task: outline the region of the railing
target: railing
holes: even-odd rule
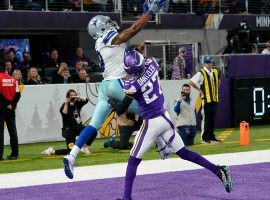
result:
[[[175,43],[168,41],[152,41],[145,41],[146,46],[144,52],[144,57],[155,57],[160,66],[160,72],[159,74],[161,79],[167,80],[171,79],[173,62],[175,57],[178,56],[180,47],[186,47],[186,67],[191,76],[193,75],[203,67],[203,60],[205,55],[200,55],[199,48],[200,50],[199,43]],[[231,54],[225,55],[210,55],[213,57],[214,61],[213,67],[218,69],[220,73],[221,77],[227,77],[227,59]],[[266,46],[266,43],[259,43],[253,45],[256,47],[255,51],[249,54],[250,55],[260,55],[262,51]],[[241,55],[248,55],[248,54],[238,54]]]
[[[0,5],[0,10],[22,10],[45,11],[69,11],[108,12],[121,12],[124,20],[136,19],[143,11],[143,1],[125,0],[1,0]],[[268,0],[199,0],[172,0],[167,2],[163,10],[164,13],[194,13],[198,14],[209,13],[225,13],[237,14],[241,13],[254,14],[270,14],[270,1]]]
[[[159,74],[161,79],[171,79],[173,62],[175,57],[177,57],[179,53],[179,48],[181,47],[185,47],[186,49],[186,67],[188,68],[188,72],[189,72],[191,76],[193,74],[195,70],[195,66],[197,62],[199,53],[198,52],[198,43],[176,43],[168,41],[158,41],[152,40],[154,41],[145,41],[146,47],[144,51],[144,56],[147,57],[155,57],[155,58],[160,65],[160,72]]]
[[[191,13],[201,15],[205,13],[212,13],[235,14],[270,14],[270,0],[260,0],[262,1],[254,0],[173,0],[171,1],[167,1],[167,5],[164,8],[163,13]],[[128,0],[121,0],[122,4],[127,4],[130,6],[122,6],[123,13],[123,20],[129,20],[133,17],[137,18],[136,17],[142,13],[142,5],[134,4],[130,4]]]
[[[160,66],[160,79],[171,79],[172,69],[174,58],[179,55],[179,47],[186,47],[186,64],[187,70],[191,76],[193,75],[203,67],[203,59],[205,55],[200,55],[199,48],[199,43],[173,43],[169,41],[145,41],[146,45],[144,52],[144,57],[155,57]],[[217,68],[220,72],[221,77],[227,77],[227,60],[231,53],[226,55],[211,55],[214,59],[213,67]],[[266,48],[267,43],[259,43],[257,44],[253,44],[254,48],[254,51],[248,54],[238,54],[239,55],[261,55],[262,51]]]
[[[213,61],[213,68],[219,69],[218,70],[222,78],[227,76],[227,59],[229,55],[210,55],[212,56],[214,60]],[[202,68],[204,64],[203,65],[203,60],[205,56],[206,55],[202,55],[202,57],[201,55],[199,61],[196,65],[196,72],[200,70]]]
[[[258,53],[258,54],[262,53],[263,50],[267,47],[267,43],[256,43],[258,44],[254,44],[255,49],[254,53]]]
[[[116,12],[117,0],[1,0],[0,5],[0,10],[22,10],[43,11],[78,11],[99,12]]]
[[[267,48],[268,43],[256,43],[258,44],[253,44],[254,48],[254,51],[250,53],[246,54],[235,54],[217,55],[210,55],[214,58],[213,67],[218,69],[221,73],[221,77],[227,77],[228,75],[227,71],[228,67],[227,63],[229,55],[238,55],[242,56],[251,55],[257,56],[262,55],[262,51],[266,48]],[[205,55],[201,55],[199,58],[197,63],[194,64],[196,65],[195,70],[196,72],[200,70],[203,66],[203,60]]]

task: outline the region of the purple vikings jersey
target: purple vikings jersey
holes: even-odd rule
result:
[[[131,79],[127,81],[126,80],[123,88],[125,93],[129,96],[132,96],[138,103],[141,117],[145,118],[146,119],[150,119],[155,117],[165,112],[165,108],[163,107],[164,101],[164,97],[162,91],[160,87],[158,73],[158,68],[159,68],[158,64],[155,60],[147,59],[145,63],[145,70],[143,74],[138,77]]]

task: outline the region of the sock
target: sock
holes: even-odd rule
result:
[[[81,149],[85,143],[86,143],[89,138],[91,138],[92,142],[94,140],[94,136],[96,136],[97,132],[97,131],[93,126],[89,125],[87,126],[86,126],[80,134],[79,137],[76,142],[75,145]],[[89,147],[91,144],[89,145],[88,143]]]
[[[79,137],[74,146],[70,152],[70,156],[71,155],[75,158],[76,158],[80,151],[80,150],[89,138],[93,138],[97,133],[96,129],[93,126],[89,125],[87,126],[86,126],[80,134]]]
[[[76,158],[79,153],[81,148],[77,147],[79,146],[74,145],[74,146],[70,152],[69,154],[72,155],[76,160]]]
[[[190,161],[199,165],[205,168],[206,168],[216,175],[218,175],[219,169],[216,165],[212,163],[200,155],[184,147],[175,153],[183,159],[186,160]]]
[[[141,161],[142,160],[135,157],[131,156],[130,155],[128,162],[127,170],[126,171],[125,182],[124,199],[131,199],[131,195],[132,191],[133,183],[136,176],[137,168]]]
[[[91,134],[86,143],[88,146],[92,146],[91,145],[96,138],[97,137],[97,133],[99,132],[95,131],[95,134]]]

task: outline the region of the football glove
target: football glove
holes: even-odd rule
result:
[[[115,111],[117,106],[117,101],[113,98],[110,97],[108,100],[108,103],[112,109],[113,110]]]
[[[145,1],[145,2],[143,6],[144,13],[149,13],[156,14],[156,12],[158,12],[162,7],[163,9],[164,4],[164,0],[149,0]]]

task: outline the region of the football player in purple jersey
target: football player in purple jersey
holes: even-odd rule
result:
[[[221,166],[213,164],[200,155],[187,149],[184,144],[181,138],[177,132],[172,122],[168,113],[164,107],[164,96],[159,83],[158,71],[159,67],[158,63],[153,59],[149,59],[145,60],[143,56],[139,52],[132,50],[134,51],[127,52],[124,58],[125,70],[132,78],[125,82],[123,89],[126,95],[121,104],[113,105],[118,115],[123,114],[135,98],[139,105],[140,114],[143,119],[143,123],[138,133],[135,138],[134,144],[131,150],[126,171],[124,196],[122,200],[130,200],[132,191],[133,183],[136,176],[137,168],[146,152],[150,149],[155,139],[160,135],[166,143],[170,146],[174,153],[178,155],[182,159],[190,161],[208,169],[218,177],[223,183],[227,192],[231,192],[232,188],[232,181],[229,172],[229,168],[226,166]],[[111,98],[108,103],[112,104],[114,102]]]

